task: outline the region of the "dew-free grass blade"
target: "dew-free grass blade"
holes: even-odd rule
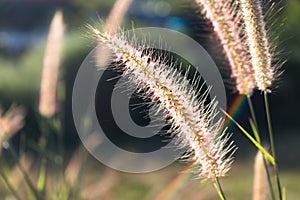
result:
[[[260,146],[262,145],[254,139],[244,128],[225,111],[221,108],[219,109],[231,120],[232,120],[237,127],[244,133],[246,137],[248,137],[249,140],[261,151],[272,164],[272,165],[276,165],[274,164],[276,163],[274,157],[267,152],[264,147]]]

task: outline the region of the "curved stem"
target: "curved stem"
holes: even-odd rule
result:
[[[246,131],[234,118],[221,108],[219,108],[231,121],[235,124],[254,145],[261,151],[272,164],[273,165],[275,165],[275,160],[271,154],[264,149],[261,144],[256,141],[256,139],[251,136],[251,134]]]

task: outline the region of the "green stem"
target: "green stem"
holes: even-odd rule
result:
[[[214,186],[217,191],[218,194],[221,200],[226,200],[226,198],[222,188],[218,177],[215,178]]]
[[[272,184],[270,172],[267,164],[267,161],[264,155],[263,157],[264,167],[266,171],[267,175],[268,185],[269,183],[270,193],[271,195],[273,200],[275,200],[275,195],[274,190]],[[255,136],[256,136],[257,140],[259,143],[260,144],[261,144],[258,131],[257,128],[258,127],[255,127],[254,123],[250,118],[250,124]]]
[[[271,120],[270,111],[269,107],[268,96],[267,92],[264,92],[264,97],[265,105],[267,120],[268,127],[269,133],[269,137],[271,146],[271,150],[274,158],[276,160],[275,144],[274,140],[272,127]],[[274,167],[276,179],[278,190],[279,195],[279,199],[282,200],[282,196],[281,185],[279,175],[279,171],[278,166],[276,161]]]
[[[251,98],[250,99],[250,95],[247,95],[248,106],[249,106],[251,116],[254,122],[256,128],[258,129],[258,125],[254,109]],[[260,137],[256,138],[258,142],[260,142],[260,138],[258,138]]]
[[[254,145],[261,151],[272,164],[273,165],[275,165],[275,160],[271,154],[270,156],[270,153],[266,151],[262,145],[256,141],[256,139],[251,136],[238,122],[225,111],[221,108],[219,109],[236,125]]]
[[[279,170],[277,164],[277,162],[274,167],[276,178],[276,179],[278,190],[279,199],[282,200],[283,198],[282,197],[283,195],[282,194],[281,183],[279,174]]]
[[[46,170],[47,160],[44,158],[43,157],[40,169],[39,174],[37,185],[37,190],[38,188],[39,192],[44,192],[45,187],[46,183],[46,178],[47,174]]]
[[[283,186],[282,193],[283,195],[282,200],[287,200],[286,188],[284,187]]]
[[[270,111],[269,107],[268,98],[267,92],[264,92],[264,97],[265,105],[267,120],[268,128],[269,132],[269,136],[271,147],[272,154],[275,159],[276,159],[275,145],[274,140],[272,127],[271,122]]]
[[[251,126],[257,141],[258,141],[259,144],[261,144],[260,133],[259,135],[258,129],[258,125],[254,109],[252,101],[249,95],[247,95],[248,105],[250,110],[251,116],[254,122],[254,124],[250,121]],[[263,159],[264,167],[266,171],[268,183],[272,200],[275,200],[275,195],[274,190],[272,184],[270,173],[265,156],[263,156]]]
[[[270,192],[272,199],[275,200],[275,195],[274,190],[272,184],[270,172],[267,164],[266,158],[263,156],[263,161],[264,165],[267,175],[268,185],[269,183]]]

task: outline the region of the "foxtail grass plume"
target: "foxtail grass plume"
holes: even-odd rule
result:
[[[127,12],[133,0],[116,0],[105,22],[105,24],[103,28],[103,32],[117,33],[118,29],[122,23]]]
[[[268,193],[267,195],[268,187],[267,175],[266,170],[264,164],[264,158],[263,154],[259,151],[258,151],[255,158],[254,168],[254,172],[253,191],[253,200],[267,200],[268,198]]]
[[[231,68],[232,76],[235,80],[236,89],[239,94],[251,95],[255,87],[255,81],[253,75],[253,70],[251,66],[251,62],[248,53],[248,49],[243,37],[241,37],[241,30],[240,26],[241,18],[237,11],[236,5],[233,1],[217,0],[195,0],[200,7],[202,12],[208,20],[210,20],[215,32],[219,39],[222,45],[225,56],[226,56]]]
[[[115,34],[118,30],[118,29],[121,25],[128,10],[133,0],[116,0],[107,18],[103,27],[103,32],[110,32],[111,34]],[[102,49],[100,48],[96,50],[96,63],[99,68],[107,66],[109,59],[110,51],[107,49]]]
[[[4,113],[2,109],[0,107],[0,150],[1,152],[1,148],[4,141],[9,139],[10,138],[18,131],[24,126],[24,122],[25,112],[24,108],[20,106],[14,108],[12,108],[5,113]]]
[[[172,125],[171,131],[178,140],[179,146],[188,147],[188,152],[186,157],[193,161],[198,170],[199,177],[215,180],[216,178],[224,176],[229,169],[233,158],[228,154],[234,147],[232,143],[226,144],[229,138],[222,129],[223,121],[213,122],[214,118],[217,113],[216,109],[217,103],[214,99],[207,106],[205,103],[206,97],[198,98],[197,93],[189,83],[188,79],[175,69],[174,64],[169,65],[160,57],[154,59],[151,56],[154,52],[143,53],[146,47],[134,45],[136,43],[125,38],[125,35],[112,35],[108,33],[103,33],[92,27],[89,27],[98,40],[105,44],[114,53],[116,63],[120,64],[115,67],[123,72],[123,76],[127,76],[130,82],[128,85],[133,85],[139,90],[145,91],[145,95],[151,98],[152,102],[157,105],[159,110],[163,110],[166,117]],[[206,96],[208,95],[209,91],[207,91]]]
[[[50,117],[54,115],[56,111],[56,106],[57,102],[56,96],[58,80],[59,72],[60,61],[62,41],[64,29],[63,16],[61,11],[57,11],[54,16],[51,23],[48,35],[48,38],[45,51],[43,63],[43,67],[41,81],[40,95],[39,104],[39,111],[42,116]]]
[[[271,49],[267,33],[265,24],[260,0],[239,0],[240,8],[240,12],[244,22],[244,26],[245,34],[249,48],[252,64],[254,71],[254,75],[257,88],[262,91],[270,92],[270,88],[274,79],[276,75],[276,70],[272,66],[272,58]]]

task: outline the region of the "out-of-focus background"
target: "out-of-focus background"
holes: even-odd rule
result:
[[[197,181],[191,176],[183,176],[182,172],[187,165],[181,162],[177,162],[161,170],[145,174],[126,174],[111,169],[98,162],[84,150],[77,134],[72,117],[72,88],[77,71],[87,54],[95,47],[95,43],[88,34],[84,24],[94,24],[100,19],[105,20],[113,6],[115,0],[92,0],[88,1],[78,0],[0,0],[0,98],[2,123],[5,110],[7,115],[15,113],[16,128],[15,133],[4,142],[0,152],[1,162],[0,195],[6,199],[29,199],[34,199],[39,196],[48,199],[105,199],[109,200],[160,199],[216,199],[216,193],[210,183]],[[283,73],[275,84],[274,89],[270,96],[270,105],[279,165],[281,173],[282,183],[286,188],[288,199],[298,199],[300,192],[300,129],[299,119],[300,105],[300,81],[299,77],[300,71],[300,2],[296,0],[285,0],[277,2],[282,10],[269,19],[275,29],[283,23],[279,30],[279,57],[286,62],[281,69]],[[133,0],[124,19],[122,27],[163,27],[179,31],[191,37],[204,46],[221,69],[227,65],[220,53],[220,47],[210,25],[199,13],[198,7],[189,1],[179,0]],[[58,107],[54,119],[46,119],[40,116],[38,108],[44,55],[51,20],[57,10],[62,11],[65,29],[62,44],[57,92]],[[233,138],[239,148],[235,155],[236,159],[228,176],[221,180],[228,199],[251,199],[252,192],[253,164],[256,148],[230,123],[229,131],[233,132]],[[261,132],[267,133],[262,94],[256,91],[252,98],[257,115]],[[233,115],[247,128],[249,112],[245,104]],[[232,105],[237,96],[228,88],[228,107]],[[63,150],[58,152],[58,145]],[[59,145],[54,141],[60,141]],[[45,142],[42,138],[49,140]]]

